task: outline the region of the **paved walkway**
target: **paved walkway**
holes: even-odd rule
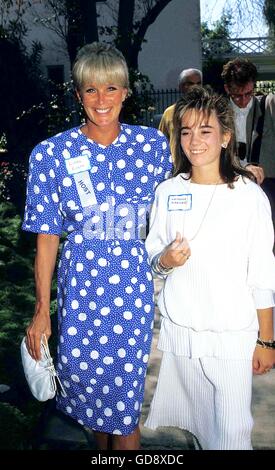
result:
[[[275,450],[275,368],[270,373],[260,376],[254,376],[253,390],[252,411],[254,419],[254,427],[252,435],[252,443],[254,449],[263,450]]]

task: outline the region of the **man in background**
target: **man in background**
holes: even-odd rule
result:
[[[275,95],[272,94],[259,96],[254,96],[254,90],[257,77],[257,67],[248,59],[237,58],[230,61],[224,65],[222,75],[225,90],[229,97],[234,112],[236,133],[237,152],[241,163],[249,168],[255,175],[259,184],[263,183],[264,175],[268,178],[275,178]]]
[[[248,169],[252,172],[257,179],[258,184],[261,184],[270,201],[273,215],[273,222],[275,227],[275,94],[255,96],[254,91],[257,75],[257,67],[248,59],[237,58],[230,61],[224,65],[222,75],[225,90],[229,97],[234,111],[235,121],[237,151],[240,162]]]
[[[186,93],[192,86],[197,85],[202,85],[202,73],[199,69],[190,68],[188,69],[184,69],[180,74],[178,80],[178,84],[179,90],[182,95]],[[175,107],[175,103],[167,108],[164,112],[160,121],[159,128],[164,134],[170,142],[170,146],[172,157],[175,145],[175,140],[173,134],[173,116]]]

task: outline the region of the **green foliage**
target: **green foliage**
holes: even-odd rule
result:
[[[25,235],[21,235],[21,220],[13,205],[1,203],[0,208],[0,329],[1,333],[0,340],[0,379],[4,383],[10,383],[16,381],[18,373],[18,350],[20,339],[24,333],[24,328],[33,311],[34,305],[34,289],[33,272],[34,240],[30,241]]]
[[[22,366],[18,362],[18,357],[20,340],[24,334],[25,329],[33,313],[35,300],[34,295],[33,265],[34,259],[34,237],[31,236],[21,231],[21,219],[13,205],[1,203],[0,206],[0,329],[1,333],[0,340],[0,382],[9,384],[17,381],[18,377],[18,368]]]
[[[24,20],[24,16],[28,7],[30,6],[30,1],[19,2],[15,0],[1,0],[0,5],[0,37],[8,37],[14,40],[21,42],[27,32],[27,29]]]
[[[270,27],[274,35],[275,29],[275,5],[274,0],[264,0],[264,2],[263,13],[267,23]]]
[[[32,147],[45,137],[45,120],[39,105],[46,100],[46,87],[40,71],[40,63],[42,51],[42,45],[38,42],[34,42],[27,48],[24,41],[28,31],[25,21],[25,14],[33,2],[28,1],[20,2],[15,0],[3,0],[0,5],[0,99],[1,103],[0,112],[0,136],[4,135],[6,140],[5,149],[9,161],[17,161],[23,164],[27,162],[28,156]],[[35,111],[32,114],[25,111],[31,108]]]
[[[23,373],[20,355],[20,342],[33,315],[35,299],[35,292],[33,267],[35,250],[35,235],[21,231],[21,225],[22,221],[15,206],[9,202],[0,204],[0,383],[10,386],[10,403],[0,403],[0,449],[23,449],[28,448],[33,429],[37,423],[44,405],[38,402],[31,396]],[[56,314],[56,283],[54,282],[52,295],[54,299],[51,303],[51,314]]]
[[[0,151],[2,152],[6,151],[7,147],[7,141],[5,133],[4,132],[0,138]]]
[[[5,202],[10,202],[16,205],[21,213],[24,205],[24,200],[27,172],[25,166],[21,163],[1,161],[0,164],[0,201]]]
[[[136,70],[130,69],[130,73],[129,75],[131,92],[132,92],[125,102],[122,112],[121,120],[127,123],[132,124],[139,124],[142,122],[144,113],[154,106],[154,103],[152,99],[150,94],[154,91],[154,89],[148,77],[142,74]]]
[[[203,65],[203,76],[204,84],[209,84],[217,91],[221,93],[223,92],[223,82],[221,78],[222,69],[224,62],[220,59],[212,58],[212,47],[208,41],[218,40],[222,40],[222,47],[219,43],[219,53],[226,54],[234,52],[234,48],[229,41],[230,37],[230,28],[232,24],[232,17],[228,14],[223,14],[219,20],[213,23],[213,27],[211,29],[206,22],[203,22],[201,26],[202,45]]]
[[[45,127],[44,116],[38,104],[45,101],[45,82],[40,78],[39,63],[42,49],[40,44],[34,43],[30,53],[27,53],[21,43],[16,39],[9,37],[0,37],[0,98],[1,102],[0,113],[0,135],[5,134],[7,141],[6,149],[8,153],[9,160],[19,161],[22,163],[26,162],[31,149],[38,141],[43,139],[45,135]],[[35,113],[29,114],[24,112],[35,105]]]
[[[232,24],[232,19],[231,15],[226,14],[222,14],[221,18],[213,23],[213,27],[209,28],[208,24],[204,21],[201,25],[201,35],[203,40],[216,40],[222,39],[223,41],[221,52],[226,53],[231,53],[234,49],[231,44],[229,40],[231,36],[230,33],[230,28]],[[203,42],[202,49],[203,58],[211,58],[211,48],[209,48],[207,42]]]
[[[31,419],[27,417],[17,408],[7,403],[0,403],[0,420],[1,424],[0,429],[0,450],[22,450],[27,448],[28,439],[31,435],[32,425]]]
[[[48,102],[44,105],[45,123],[47,127],[47,135],[54,135],[57,133],[79,124],[80,122],[84,121],[83,111],[76,98],[72,82],[65,82],[62,84],[55,84],[48,80],[48,85],[50,85],[51,91]]]

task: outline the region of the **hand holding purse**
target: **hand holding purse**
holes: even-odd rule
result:
[[[38,361],[34,360],[29,353],[26,344],[26,337],[24,337],[21,343],[21,353],[22,363],[26,379],[32,394],[38,401],[46,401],[53,398],[56,394],[57,390],[57,381],[60,386],[62,393],[66,395],[64,388],[59,378],[54,366],[52,357],[51,357],[46,336],[43,334],[41,341],[41,359]]]

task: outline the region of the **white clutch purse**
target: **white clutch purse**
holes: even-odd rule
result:
[[[57,390],[57,381],[60,386],[62,392],[65,396],[66,393],[55,369],[49,349],[47,340],[44,334],[41,341],[41,360],[35,361],[28,352],[26,344],[26,337],[24,337],[21,343],[21,353],[22,363],[26,379],[33,396],[38,400],[43,402],[53,398],[56,394]]]

